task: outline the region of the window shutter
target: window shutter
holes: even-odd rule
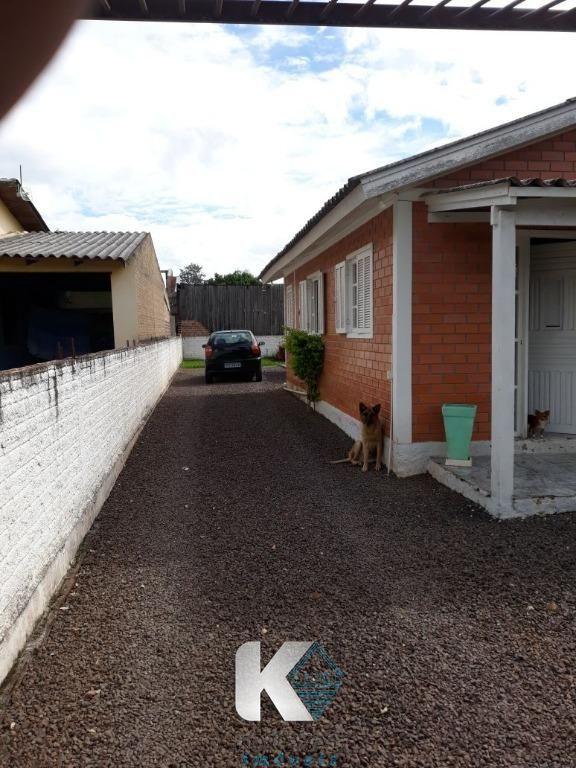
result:
[[[335,327],[336,333],[346,333],[346,282],[345,278],[346,272],[346,262],[341,262],[335,266]]]
[[[324,274],[320,273],[317,279],[318,288],[317,297],[317,305],[316,309],[317,313],[317,332],[321,335],[325,334],[324,319]]]
[[[307,330],[312,333],[316,333],[316,312],[315,289],[315,284],[313,280],[307,279],[306,283],[307,289]]]
[[[285,316],[284,320],[285,326],[290,328],[293,327],[293,311],[294,313],[293,286],[291,285],[285,285]]]
[[[307,284],[307,280],[299,282],[300,315],[300,322],[299,327],[303,330],[308,330],[308,305]]]
[[[372,246],[370,245],[360,250],[348,257],[343,273],[344,285],[344,295],[346,299],[345,311],[340,315],[340,320],[345,326],[346,333],[355,337],[371,337],[373,330],[373,263]]]
[[[372,330],[373,296],[372,261],[372,254],[368,254],[361,260],[364,262],[363,273],[363,323],[362,328],[368,331]]]
[[[365,307],[365,287],[366,283],[365,276],[365,258],[359,258],[357,262],[357,325],[358,329],[363,330],[365,327],[364,323]]]

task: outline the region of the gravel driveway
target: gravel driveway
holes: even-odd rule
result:
[[[87,540],[78,572],[51,611],[51,623],[0,710],[0,764],[1,768],[218,766],[241,767],[243,754],[284,753],[303,756],[336,755],[338,766],[374,766],[567,768],[576,765],[574,515],[499,524],[426,476],[405,480],[327,462],[345,455],[349,441],[340,431],[280,388],[283,371],[265,368],[263,384],[228,383],[205,386],[200,371],[180,372],[148,423]],[[265,658],[285,640],[319,640],[345,672],[344,686],[322,719],[314,723],[284,723],[264,697],[262,723],[243,722],[234,711],[234,653],[242,642],[261,639]]]

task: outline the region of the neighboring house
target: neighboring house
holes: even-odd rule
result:
[[[526,437],[527,414],[535,408],[551,408],[551,432],[576,435],[576,100],[570,100],[549,109],[350,179],[262,271],[265,282],[285,278],[285,323],[322,334],[327,344],[319,410],[354,436],[357,432],[358,401],[382,403],[392,467],[401,476],[425,472],[431,458],[445,453],[441,405],[446,402],[476,403],[478,408],[472,453],[492,455],[484,461],[485,479],[464,471],[449,478],[434,470],[435,475],[480,502],[498,516],[530,513],[535,507],[519,498],[514,488],[514,437]],[[561,507],[576,509],[576,474],[574,488],[564,493],[572,499]],[[535,489],[529,498],[549,495]],[[300,386],[289,371],[289,385]]]
[[[16,232],[48,231],[48,227],[17,179],[0,179],[0,236]]]
[[[0,369],[14,368],[61,357],[124,347],[150,339],[170,336],[170,307],[151,237],[148,233],[126,233],[50,232],[15,180],[0,181]]]

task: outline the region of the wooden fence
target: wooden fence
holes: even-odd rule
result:
[[[284,322],[284,300],[283,285],[272,285],[266,284],[254,286],[199,285],[178,285],[178,323],[185,321],[198,321],[209,331],[229,329],[251,329],[255,334],[266,335],[281,335]]]

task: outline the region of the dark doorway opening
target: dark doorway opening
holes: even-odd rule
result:
[[[111,284],[110,274],[39,273],[35,274],[15,273],[0,273],[0,369],[5,370],[69,356],[89,353],[114,348]]]

